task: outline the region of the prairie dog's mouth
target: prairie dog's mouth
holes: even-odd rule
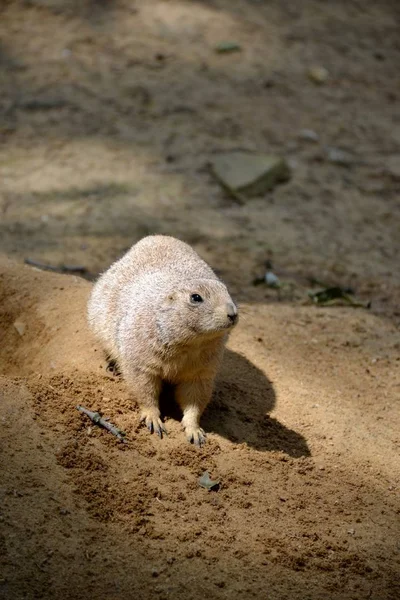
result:
[[[228,318],[228,319],[219,325],[217,325],[216,330],[222,330],[231,329],[235,327],[238,321],[238,317],[236,316],[233,320]]]

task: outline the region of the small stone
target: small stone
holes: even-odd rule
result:
[[[313,130],[309,129],[302,129],[299,133],[299,138],[306,141],[315,142],[313,143],[318,142],[319,138],[318,134]]]
[[[153,568],[151,572],[151,574],[153,578],[157,578],[159,575],[159,573],[157,569]]]
[[[327,149],[327,158],[329,162],[343,166],[350,166],[354,161],[353,156],[349,153],[338,148],[331,147]]]
[[[328,70],[324,67],[318,66],[314,66],[309,69],[307,74],[310,79],[310,80],[319,85],[324,84],[327,80],[329,78],[329,74]]]
[[[354,535],[355,534],[355,530],[354,529],[350,529],[346,532],[350,535]]]
[[[211,480],[208,471],[205,471],[201,477],[199,478],[198,483],[201,487],[205,488],[210,491],[214,489],[215,490],[219,489],[219,484],[220,484],[219,480]]]
[[[13,325],[21,337],[24,335],[26,328],[26,324],[20,321],[15,321]]]
[[[280,281],[278,277],[272,272],[268,270],[265,274],[264,279],[266,283],[269,287],[278,288],[280,287]]]
[[[248,197],[262,195],[267,191],[272,189],[279,183],[287,181],[290,177],[290,168],[286,160],[280,156],[242,151],[232,151],[218,154],[211,161],[211,168],[214,175],[219,182],[235,197],[243,195]]]

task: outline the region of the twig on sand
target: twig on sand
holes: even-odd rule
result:
[[[127,443],[125,436],[126,434],[114,425],[109,422],[107,418],[103,418],[99,412],[93,412],[79,405],[78,404],[77,410],[89,417],[93,423],[99,426],[104,428],[108,431],[114,435],[123,443]]]
[[[35,267],[42,270],[52,271],[60,273],[78,273],[83,274],[87,273],[86,267],[79,265],[68,265],[62,264],[58,266],[42,263],[33,259],[29,258],[24,259],[25,264]]]

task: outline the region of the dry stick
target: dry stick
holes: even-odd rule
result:
[[[59,266],[56,266],[39,262],[33,259],[25,258],[24,260],[25,264],[38,268],[42,270],[52,271],[62,273],[86,273],[87,271],[86,267],[78,265],[67,265],[63,264]]]
[[[102,418],[100,412],[93,412],[83,407],[78,405],[77,410],[81,412],[90,418],[93,423],[104,428],[108,431],[114,435],[123,443],[127,443],[127,440],[125,438],[125,433],[111,423],[106,419]]]

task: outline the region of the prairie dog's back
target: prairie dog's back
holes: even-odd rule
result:
[[[131,282],[137,277],[143,274],[147,274],[153,271],[167,273],[173,278],[187,279],[202,278],[217,279],[216,275],[212,270],[188,244],[169,236],[156,235],[144,238],[134,245],[125,256],[113,265],[110,270],[116,274],[121,284],[128,280]]]

